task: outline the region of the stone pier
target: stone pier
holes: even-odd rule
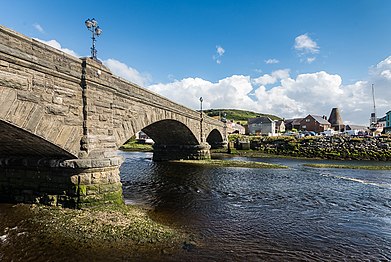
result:
[[[209,159],[211,158],[210,154],[210,150],[211,146],[207,143],[202,143],[198,145],[165,145],[153,144],[153,161],[161,161],[178,160],[182,159],[189,160],[198,160]]]
[[[9,158],[0,158],[0,200],[8,202],[16,202],[42,204],[76,208],[90,207],[105,204],[118,204],[123,203],[122,194],[122,185],[120,181],[119,170],[122,159],[118,157],[104,159],[88,159],[63,160],[59,159]]]

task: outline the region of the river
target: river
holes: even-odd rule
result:
[[[166,223],[181,227],[196,233],[201,244],[181,255],[183,260],[214,261],[254,261],[261,260],[282,261],[296,261],[391,260],[391,171],[378,171],[335,169],[316,169],[303,166],[303,163],[325,161],[296,160],[292,159],[262,159],[262,161],[287,165],[290,169],[257,169],[209,167],[167,163],[154,163],[150,159],[153,155],[146,153],[122,153],[127,158],[122,167],[122,179],[125,199],[130,202],[153,207],[152,215]],[[364,164],[385,164],[377,162],[368,162]],[[350,164],[360,164],[355,161]],[[256,159],[244,160],[261,161]]]
[[[165,261],[336,261],[391,261],[391,171],[376,171],[341,169],[317,169],[303,166],[304,163],[323,163],[327,161],[289,159],[283,158],[249,159],[236,157],[235,160],[259,161],[287,165],[289,169],[260,169],[211,167],[179,163],[153,162],[151,153],[131,152],[119,152],[126,159],[121,168],[121,177],[125,202],[149,208],[151,217],[160,222],[180,229],[192,235],[194,242],[184,246],[185,250],[169,256],[160,256]],[[377,165],[385,163],[368,162],[364,165]],[[160,254],[154,254],[152,258],[159,260]],[[360,162],[347,162],[353,164],[360,164]]]

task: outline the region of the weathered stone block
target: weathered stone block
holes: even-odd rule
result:
[[[29,89],[28,78],[18,75],[4,72],[0,72],[0,87],[5,87],[14,89],[27,90]]]
[[[69,111],[69,107],[65,105],[62,105],[52,104],[47,106],[47,110],[48,114],[58,115],[63,116],[67,115]]]

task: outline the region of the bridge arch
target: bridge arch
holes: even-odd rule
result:
[[[179,121],[170,119],[161,120],[151,124],[141,130],[148,135],[156,144],[171,145],[197,145],[198,143],[197,139],[191,130],[185,125]]]
[[[55,144],[24,129],[4,121],[0,120],[0,158],[6,158],[16,156],[20,157],[49,158],[70,159],[77,157],[68,151]]]
[[[224,146],[224,140],[222,135],[218,129],[213,129],[209,134],[206,139],[207,143],[211,146],[212,149],[221,148]]]

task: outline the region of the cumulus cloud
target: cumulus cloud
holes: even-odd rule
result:
[[[289,74],[290,70],[288,69],[284,69],[282,70],[277,70],[273,72],[270,74],[265,74],[257,78],[254,78],[252,81],[254,84],[263,85],[275,84],[278,80],[285,79],[289,77]]]
[[[199,97],[203,97],[204,101],[203,105],[207,108],[222,108],[226,107],[235,108],[241,108],[245,105],[249,105],[256,106],[256,104],[248,95],[253,89],[250,78],[249,76],[235,75],[222,79],[215,83],[199,78],[186,78],[181,80],[166,84],[161,83],[152,85],[147,88],[162,95],[172,100],[194,109],[199,109]]]
[[[218,45],[216,47],[216,53],[212,56],[213,60],[215,60],[217,64],[221,64],[222,60],[221,59],[225,52],[225,49],[222,47]]]
[[[36,23],[34,24],[33,25],[33,26],[37,31],[41,33],[45,33],[45,31],[41,25]]]
[[[268,64],[278,64],[280,61],[276,59],[272,58],[274,59],[269,59],[265,60],[265,63]]]
[[[305,53],[309,53],[314,54],[319,53],[319,47],[317,43],[308,36],[308,34],[302,34],[304,35],[300,35],[295,38],[295,43],[294,47],[298,52]]]
[[[141,86],[144,86],[150,83],[151,79],[151,77],[147,74],[143,74],[131,67],[130,67],[123,63],[117,60],[113,59],[108,59],[104,61],[103,60],[103,64],[108,67],[111,71],[113,73],[116,75]]]
[[[292,78],[288,69],[279,70],[253,78],[242,75],[234,75],[215,82],[211,82],[200,78],[188,78],[165,84],[160,83],[149,86],[148,88],[174,101],[195,109],[199,108],[199,97],[203,96],[205,108],[232,108],[249,110],[257,112],[274,114],[284,118],[303,117],[309,114],[329,116],[332,108],[336,107],[340,109],[343,120],[347,124],[353,124],[368,125],[370,114],[372,110],[371,83],[375,83],[376,93],[381,94],[376,97],[378,117],[383,116],[390,108],[391,86],[391,56],[371,68],[369,79],[344,86],[341,76],[323,71],[298,75]]]
[[[72,50],[67,48],[63,48],[60,43],[55,40],[51,40],[47,41],[36,38],[33,38],[36,40],[50,46],[59,50],[63,52],[76,57],[80,57],[77,53]]]

